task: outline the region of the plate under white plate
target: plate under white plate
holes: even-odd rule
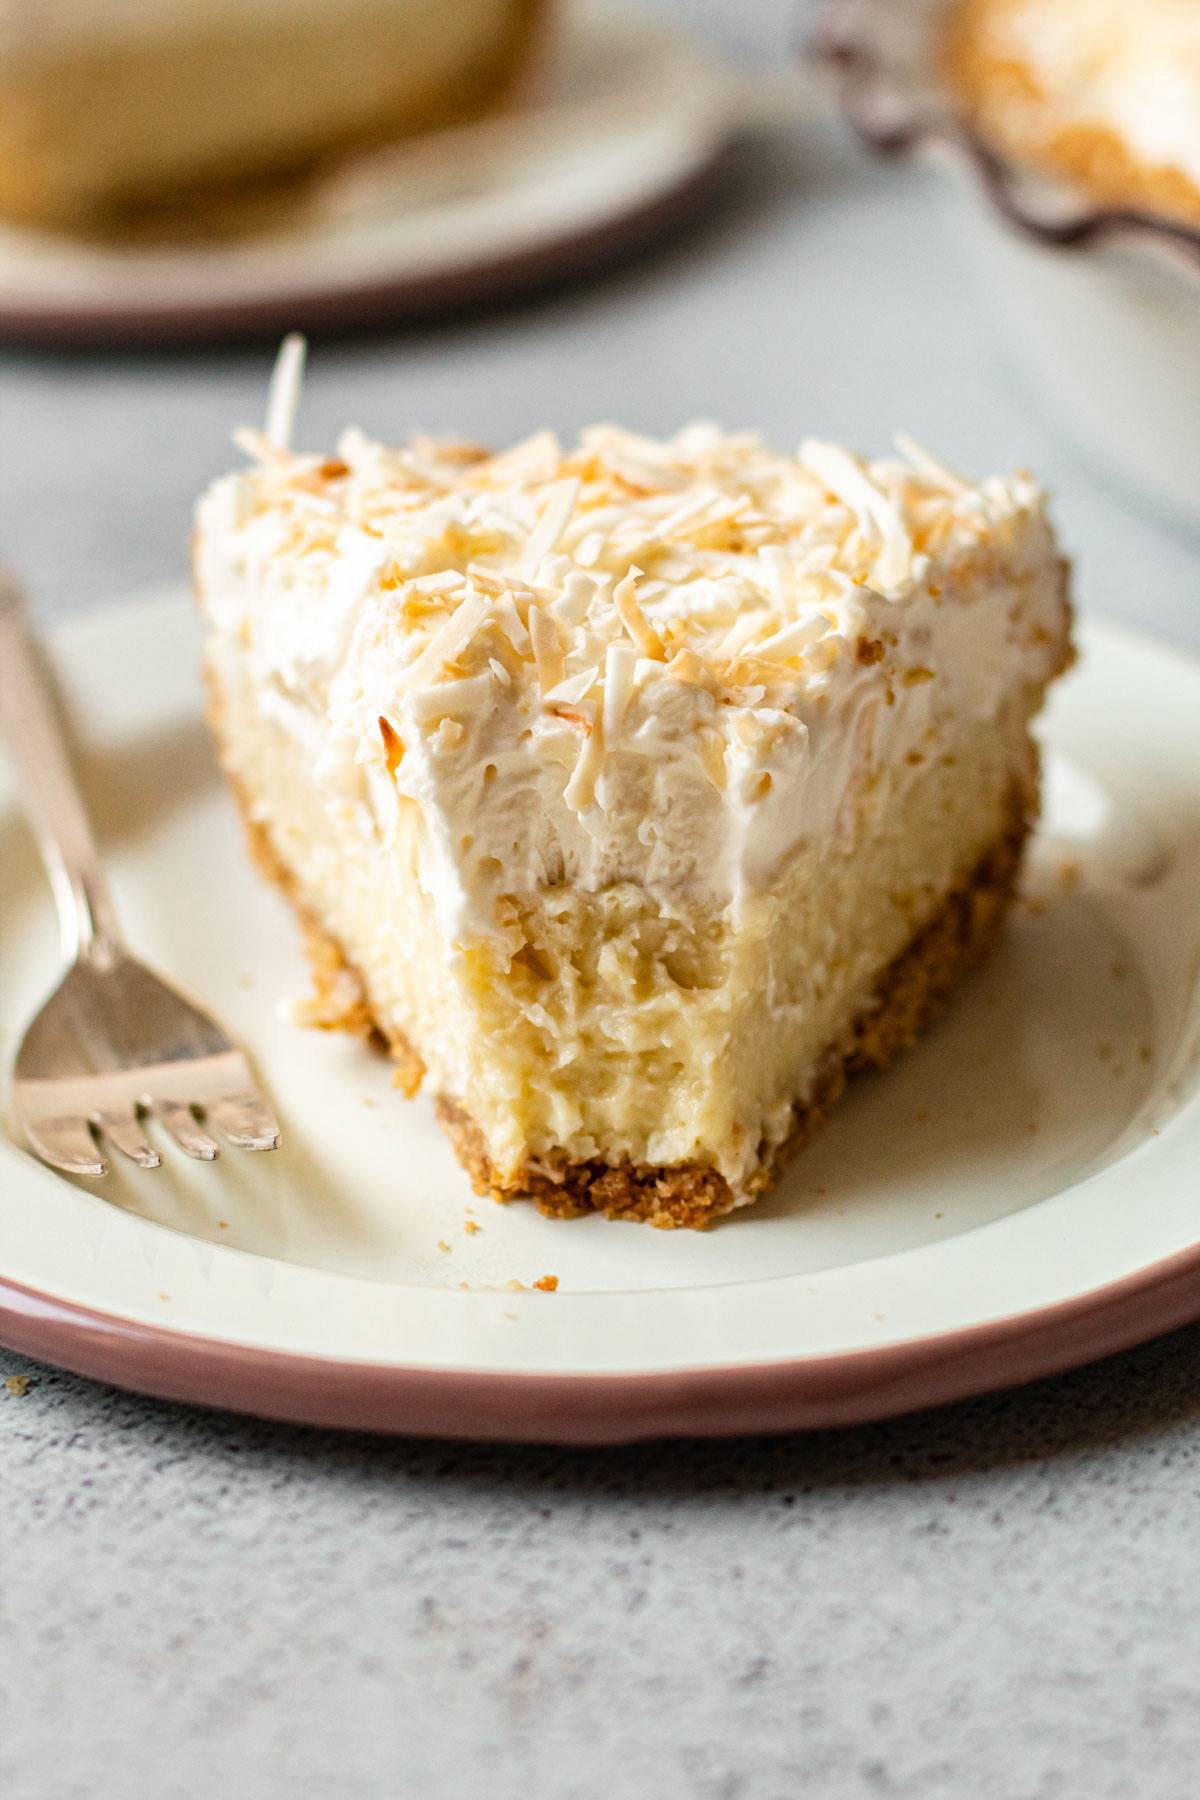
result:
[[[1083,631],[1081,664],[1058,688],[1046,720],[1048,811],[1005,944],[925,1041],[884,1076],[864,1079],[769,1200],[705,1233],[666,1233],[608,1220],[548,1221],[523,1202],[502,1208],[474,1197],[423,1100],[407,1103],[391,1089],[389,1066],[357,1042],[285,1024],[280,1004],[308,986],[297,931],[285,904],[251,869],[203,727],[194,626],[185,596],[169,594],[78,618],[53,640],[121,913],[136,947],[203,998],[251,1050],[281,1110],[286,1145],[272,1157],[229,1153],[214,1167],[171,1156],[157,1173],[119,1165],[103,1182],[69,1184],[7,1143],[0,1145],[0,1280],[116,1317],[234,1344],[413,1368],[603,1374],[726,1367],[878,1348],[1040,1309],[1124,1278],[1200,1240],[1194,1173],[1200,1152],[1197,973],[1200,962],[1200,666],[1161,645],[1096,622]],[[57,953],[53,911],[31,841],[0,770],[0,1043],[9,1058],[24,1021],[53,980]],[[514,1289],[549,1273],[560,1278],[556,1294]]]

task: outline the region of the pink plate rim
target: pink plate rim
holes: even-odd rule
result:
[[[18,1352],[137,1393],[297,1424],[399,1435],[570,1445],[604,1445],[662,1437],[743,1435],[859,1424],[949,1403],[1060,1373],[1126,1349],[1200,1318],[1200,1250],[1200,1243],[1070,1300],[962,1329],[849,1353],[752,1364],[616,1375],[538,1374],[422,1368],[290,1353],[209,1338],[124,1319],[0,1279],[0,1343]]]

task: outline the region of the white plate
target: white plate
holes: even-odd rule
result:
[[[863,1079],[771,1199],[705,1233],[662,1233],[629,1222],[544,1220],[529,1203],[500,1207],[474,1197],[423,1099],[409,1104],[391,1089],[389,1067],[357,1042],[284,1024],[279,1003],[307,989],[297,932],[283,900],[251,870],[202,725],[193,622],[180,595],[80,618],[55,636],[118,901],[134,945],[210,1004],[255,1057],[282,1113],[286,1146],[270,1157],[229,1152],[215,1168],[172,1155],[157,1173],[120,1165],[102,1182],[69,1184],[6,1143],[0,1145],[0,1338],[18,1348],[148,1390],[315,1421],[514,1437],[615,1438],[662,1430],[731,1430],[869,1416],[1062,1367],[1200,1314],[1200,1082],[1200,668],[1178,653],[1109,626],[1090,625],[1081,666],[1058,688],[1047,721],[1048,807],[1006,941],[925,1042],[884,1076]],[[6,1056],[55,974],[53,911],[28,833],[0,776],[0,1009]],[[557,1293],[530,1290],[545,1274],[559,1277]]]
[[[121,249],[0,225],[0,335],[71,341],[171,339],[390,319],[486,301],[601,262],[615,252],[645,242],[693,201],[733,132],[771,100],[741,73],[679,33],[622,8],[577,2],[566,9],[553,51],[520,111],[348,164],[316,191],[303,219],[289,230],[207,246]]]

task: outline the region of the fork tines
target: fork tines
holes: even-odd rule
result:
[[[217,1054],[144,1067],[46,1079],[18,1074],[14,1084],[15,1111],[32,1148],[44,1160],[67,1173],[100,1176],[109,1167],[100,1145],[106,1142],[144,1168],[158,1167],[163,1159],[144,1129],[147,1117],[158,1121],[180,1148],[195,1159],[211,1161],[219,1155],[219,1144],[204,1126],[211,1125],[236,1147],[264,1151],[278,1147],[281,1130],[242,1053],[232,1050]]]

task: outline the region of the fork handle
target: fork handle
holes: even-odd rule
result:
[[[28,626],[22,588],[12,572],[0,566],[0,728],[55,897],[65,957],[107,963],[119,952],[121,941],[106,880],[85,808],[70,764],[47,677]]]

